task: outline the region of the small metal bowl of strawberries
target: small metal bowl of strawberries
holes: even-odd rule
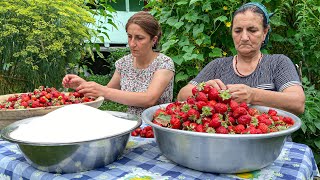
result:
[[[238,103],[232,100],[228,91],[219,91],[202,83],[193,89],[193,95],[188,98],[186,102],[175,102],[151,107],[145,110],[142,114],[142,120],[146,123],[153,127],[154,134],[160,151],[169,159],[180,165],[193,169],[205,172],[216,173],[240,173],[254,171],[265,167],[271,164],[277,159],[288,136],[299,129],[301,125],[301,120],[293,114],[282,110],[263,106],[251,106],[245,103]]]
[[[39,88],[35,89],[31,92],[26,93],[10,94],[0,96],[0,129],[18,120],[26,118],[44,115],[66,105],[71,104],[76,104],[80,103],[88,105],[96,108],[100,107],[104,100],[104,97],[93,98],[85,97],[78,92],[59,92],[56,88],[52,87],[48,87],[40,86]]]

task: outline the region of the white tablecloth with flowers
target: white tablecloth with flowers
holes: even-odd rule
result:
[[[205,173],[180,166],[167,159],[159,150],[154,139],[150,139],[137,137],[130,137],[127,147],[122,157],[107,166],[97,169],[80,173],[64,174],[56,174],[40,171],[28,164],[16,145],[12,143],[0,139],[0,180],[25,180],[29,179],[34,180],[86,180],[93,179],[102,180],[117,179],[121,180],[152,179],[156,180],[167,179],[179,179],[183,180],[192,179],[216,179],[220,180],[231,179],[242,179],[281,180],[286,179],[290,180],[297,179],[302,180],[307,179],[311,179],[316,176],[320,175],[311,149],[307,145],[290,142],[286,142],[280,155],[274,163],[267,167],[253,172],[240,174],[219,174]]]

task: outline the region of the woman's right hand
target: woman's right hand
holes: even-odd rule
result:
[[[210,80],[205,83],[212,86],[216,89],[219,90],[226,90],[227,88],[227,86],[219,79],[212,79],[214,80]]]
[[[63,78],[62,83],[62,85],[66,88],[70,88],[75,89],[81,84],[87,81],[85,81],[85,80],[78,76],[73,74],[68,74]]]

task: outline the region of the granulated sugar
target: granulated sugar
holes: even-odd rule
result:
[[[64,143],[84,141],[97,139],[107,137],[127,131],[134,127],[137,123],[137,121],[132,121],[116,117],[106,112],[86,105],[78,104],[72,104],[58,109],[38,118],[34,118],[30,123],[21,125],[9,135],[14,139],[31,142],[40,143]]]

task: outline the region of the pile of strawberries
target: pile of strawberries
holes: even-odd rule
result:
[[[270,109],[266,112],[261,113],[257,109],[249,107],[246,103],[238,103],[230,98],[231,96],[228,90],[220,91],[204,83],[200,83],[199,85],[192,89],[192,96],[188,97],[187,102],[177,102],[171,103],[165,108],[159,108],[154,114],[152,122],[163,127],[190,131],[225,134],[258,134],[275,132],[283,130],[288,128],[294,124],[294,120],[290,117],[286,117],[278,115],[276,110]]]
[[[34,90],[33,92],[20,94],[18,95],[13,95],[11,96],[3,102],[0,102],[0,110],[21,109],[36,108],[40,107],[59,106],[64,105],[81,103],[94,101],[95,99],[94,98],[84,97],[83,94],[78,93],[80,92],[72,92],[66,93],[60,92],[53,87],[49,88],[48,87],[40,86],[39,88]]]
[[[154,134],[153,130],[151,126],[147,126],[143,128],[140,128],[142,127],[137,128],[133,131],[131,133],[132,136],[138,136],[146,138],[154,138]]]

